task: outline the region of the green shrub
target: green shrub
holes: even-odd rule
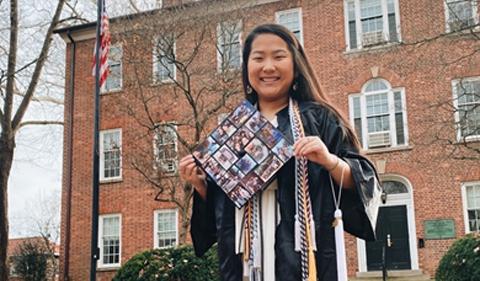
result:
[[[448,251],[442,258],[440,262],[435,276],[437,281],[475,281],[480,280],[480,235],[478,234],[470,234],[454,242]]]
[[[218,261],[216,247],[212,247],[204,256],[200,258],[196,257],[192,246],[188,245],[174,248],[149,250],[138,254],[133,257],[122,266],[115,276],[112,281],[200,281],[211,280],[213,281],[220,280],[218,269]]]

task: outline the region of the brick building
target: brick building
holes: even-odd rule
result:
[[[181,231],[186,212],[173,203],[154,200],[158,195],[147,175],[158,172],[175,183],[176,161],[187,153],[178,138],[195,141],[194,119],[187,119],[194,114],[183,94],[185,85],[205,89],[209,95],[201,97],[203,105],[213,104],[227,94],[231,95],[226,107],[216,111],[201,111],[214,117],[205,123],[204,134],[216,123],[216,118],[242,97],[238,90],[241,39],[255,25],[265,22],[277,22],[290,28],[303,43],[324,90],[335,104],[349,117],[360,138],[366,153],[376,164],[387,193],[386,203],[382,206],[377,230],[381,241],[368,243],[347,236],[349,276],[367,276],[380,270],[382,245],[389,239],[393,242],[387,251],[389,269],[404,273],[433,275],[439,260],[453,241],[469,232],[480,230],[480,170],[478,149],[480,136],[480,105],[479,6],[477,1],[428,0],[424,1],[395,0],[213,1],[198,1],[165,1],[158,10],[111,19],[113,43],[110,53],[111,73],[101,95],[101,166],[98,280],[109,280],[119,266],[136,253],[149,248],[170,246],[189,238]],[[61,268],[63,280],[87,280],[89,269],[93,127],[93,98],[94,80],[91,74],[91,59],[95,33],[94,23],[56,30],[67,41],[65,114]],[[191,64],[195,67],[195,75],[185,75],[185,64],[174,63],[172,57],[188,60],[192,50],[196,51]],[[152,168],[143,174],[138,166],[142,159]],[[141,32],[154,23],[158,25],[148,37]],[[169,32],[161,28],[176,20]],[[193,90],[197,97],[203,92]],[[206,25],[209,32],[201,32]]]

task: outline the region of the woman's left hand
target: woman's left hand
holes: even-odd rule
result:
[[[317,136],[308,136],[300,139],[293,145],[294,153],[295,157],[305,157],[309,160],[325,167],[327,170],[335,166],[337,160],[335,155],[330,153],[328,149],[321,139]]]

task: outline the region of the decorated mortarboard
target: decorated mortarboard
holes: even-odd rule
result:
[[[206,139],[194,150],[193,155],[196,160],[209,177],[225,192],[238,208],[242,207],[254,194],[268,186],[275,174],[293,155],[292,141],[287,138],[271,123],[248,101],[244,101],[221,122]]]

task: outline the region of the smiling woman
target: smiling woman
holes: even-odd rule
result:
[[[190,154],[180,161],[180,176],[195,187],[191,227],[192,240],[197,255],[202,255],[217,241],[222,280],[271,280],[318,280],[329,281],[346,280],[346,266],[343,251],[336,249],[333,222],[340,226],[342,217],[338,206],[342,205],[345,230],[358,237],[370,240],[374,239],[374,230],[381,193],[377,184],[378,179],[375,169],[369,160],[359,154],[358,140],[346,120],[327,99],[323,93],[303,49],[295,35],[280,25],[267,24],[256,27],[246,38],[243,51],[243,83],[247,99],[257,106],[262,115],[269,120],[287,137],[295,141],[293,148],[295,156],[282,167],[273,164],[265,167],[264,172],[276,173],[274,179],[267,188],[255,194],[242,209],[236,209],[225,193],[198,168]],[[254,133],[271,149],[274,145],[268,141],[274,138],[273,127],[264,126]],[[244,168],[244,177],[257,178]],[[335,196],[342,189],[341,199]]]
[[[250,85],[256,93],[262,93],[258,96],[260,105],[268,103],[274,103],[273,110],[277,107],[285,107],[288,103],[289,97],[288,93],[293,81],[293,61],[292,56],[285,41],[273,34],[265,34],[253,40],[251,54],[248,63],[248,78]],[[276,112],[266,112],[266,109],[263,113],[268,117],[273,115]]]

